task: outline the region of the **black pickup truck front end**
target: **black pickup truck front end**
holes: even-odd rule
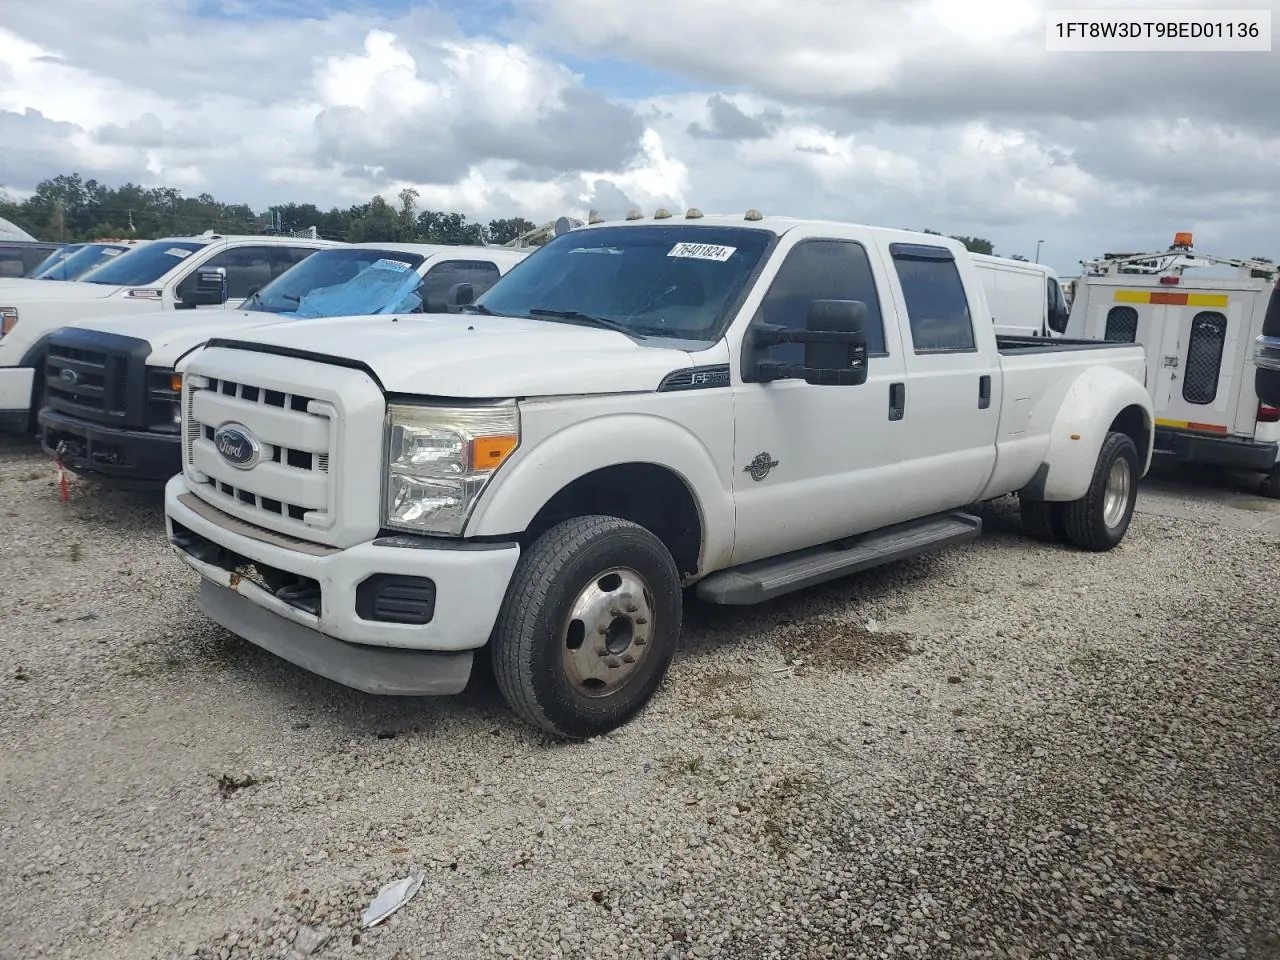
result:
[[[158,489],[180,469],[181,385],[173,371],[145,365],[152,348],[146,340],[78,328],[65,328],[48,338],[44,366],[44,400],[38,416],[42,448],[74,473],[114,486]]]

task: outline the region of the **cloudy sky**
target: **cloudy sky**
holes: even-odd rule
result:
[[[1109,251],[1159,249],[1179,230],[1192,229],[1199,249],[1236,256],[1280,254],[1280,53],[1046,53],[1044,6],[1040,0],[374,0],[362,3],[319,0],[11,0],[0,23],[0,185],[18,197],[55,172],[173,186],[255,206],[292,201],[342,206],[415,185],[425,205],[482,219],[519,214],[540,223],[561,213],[622,215],[630,206],[746,210],[932,229],[989,237],[1001,254],[1035,254],[1070,276],[1079,259]],[[1280,0],[1231,4],[1162,2],[1151,6],[1279,8]],[[1074,7],[1133,7],[1085,0]]]

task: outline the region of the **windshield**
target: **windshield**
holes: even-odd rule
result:
[[[89,271],[129,250],[130,246],[118,244],[88,244],[75,251],[72,255],[48,267],[42,273],[35,275],[40,279],[65,281],[78,279]]]
[[[47,271],[61,263],[85,246],[84,244],[72,244],[56,249],[26,274],[26,278],[39,278]]]
[[[79,279],[84,282],[107,285],[134,286],[154,283],[165,275],[193,252],[202,249],[207,244],[197,241],[182,241],[160,240],[133,251],[127,256],[117,257],[83,275]]]
[[[374,313],[388,306],[399,312],[412,312],[421,302],[411,295],[421,281],[415,269],[425,260],[421,254],[373,248],[341,248],[317,251],[269,283],[243,304],[243,309],[273,313],[296,313],[299,317],[346,316]]]
[[[717,340],[728,311],[735,305],[772,238],[771,232],[754,228],[698,226],[685,224],[659,227],[602,227],[566,232],[517,265],[476,301],[476,309],[501,315],[560,322],[584,322],[615,326],[638,336],[658,336],[707,341]]]

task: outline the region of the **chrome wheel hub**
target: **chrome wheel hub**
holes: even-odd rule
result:
[[[1103,499],[1103,521],[1109,530],[1118,526],[1124,516],[1129,498],[1131,485],[1131,472],[1128,460],[1121,457],[1112,463],[1108,472]]]
[[[581,695],[594,698],[609,696],[627,684],[648,655],[654,625],[652,592],[643,577],[632,569],[616,568],[602,574],[583,587],[572,604],[563,632],[562,663],[568,683]]]

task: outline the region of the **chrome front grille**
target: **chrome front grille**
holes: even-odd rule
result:
[[[231,514],[271,529],[306,537],[308,532],[332,527],[335,502],[334,480],[328,471],[338,413],[331,403],[312,397],[234,380],[197,376],[189,377],[185,389],[184,455],[187,474],[196,484],[201,497]],[[258,445],[257,460],[246,468],[236,465],[219,452],[214,434],[231,424],[252,436]]]

